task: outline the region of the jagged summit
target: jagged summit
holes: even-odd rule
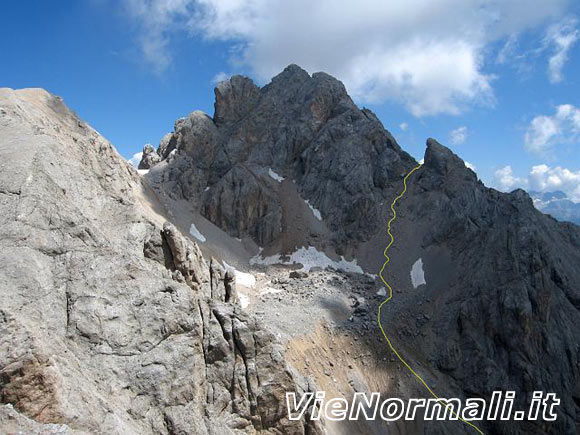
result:
[[[260,89],[250,78],[239,75],[235,75],[219,83],[215,89],[215,106],[214,119],[217,125],[236,122],[252,111],[261,99],[274,99],[277,103],[290,104],[294,101],[304,103],[304,99],[311,98],[327,99],[329,103],[344,98],[349,104],[353,104],[349,97],[343,84],[335,78],[323,72],[318,72],[311,75],[295,64],[291,64],[279,74],[272,79],[270,83]]]
[[[278,74],[271,79],[271,84],[288,83],[296,82],[297,83],[302,83],[310,79],[311,75],[305,70],[299,66],[295,64],[290,64],[285,68]]]
[[[215,90],[216,97],[214,121],[195,112],[176,124],[174,133],[163,140],[157,152],[163,163],[151,172],[151,181],[157,190],[190,202],[201,215],[232,236],[239,238],[249,237],[259,246],[275,245],[282,249],[291,251],[301,244],[312,244],[351,255],[356,246],[371,239],[380,229],[380,204],[388,197],[391,184],[409,170],[415,162],[399,145],[370,110],[357,108],[340,81],[324,73],[309,74],[296,65],[290,65],[261,89],[248,78],[235,76],[218,84]],[[286,182],[276,182],[268,175],[270,170],[279,175]],[[317,210],[323,219],[314,219],[309,207]],[[169,163],[168,156],[175,150],[174,158]],[[143,159],[150,159],[150,149]]]
[[[445,183],[452,188],[465,190],[478,183],[477,175],[470,169],[466,167],[465,162],[448,148],[442,145],[432,137],[426,140],[426,147],[424,159],[424,173],[423,178],[428,181],[423,182],[426,188],[433,188],[441,185]]]
[[[249,78],[238,75],[234,75],[230,79],[220,82],[215,89],[215,105],[214,120],[217,125],[239,121],[244,116],[254,107],[259,97],[260,91],[259,87]]]

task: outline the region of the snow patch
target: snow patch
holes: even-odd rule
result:
[[[319,251],[315,248],[311,246],[307,248],[302,247],[290,255],[289,261],[283,261],[280,254],[262,258],[259,254],[249,260],[251,265],[268,265],[281,264],[285,265],[302,264],[302,271],[309,272],[312,268],[317,267],[324,269],[329,267],[347,272],[363,274],[362,268],[357,264],[357,260],[347,261],[342,255],[340,261],[335,261],[331,259],[323,252]]]
[[[243,310],[249,306],[249,298],[247,295],[238,292],[238,296],[240,305]]]
[[[271,256],[265,257],[261,257],[259,252],[258,254],[250,259],[249,262],[250,265],[263,265],[268,266],[276,264],[288,264],[290,263],[285,263],[281,260],[281,256],[279,254]]]
[[[271,169],[272,168],[268,168],[268,174],[271,178],[280,183],[284,180],[284,177],[282,177]]]
[[[381,296],[386,296],[387,292],[387,291],[385,287],[381,287],[383,288],[379,289],[377,293],[376,294],[376,295]]]
[[[309,202],[309,200],[305,200],[305,202],[309,207],[316,218],[320,221],[322,221],[322,217],[320,211],[312,206]]]
[[[254,287],[256,283],[256,279],[255,278],[252,274],[243,272],[236,270],[234,270],[235,275],[236,279],[236,283],[248,288]]]
[[[177,151],[177,149],[173,149],[168,155],[166,159],[168,163],[171,163],[175,158]]]
[[[195,225],[195,224],[192,223],[189,230],[190,234],[199,241],[203,243],[204,241],[205,243],[206,239],[203,235],[197,228]]]
[[[256,283],[256,278],[250,273],[242,272],[231,266],[224,261],[223,262],[224,268],[232,270],[234,273],[236,281],[235,283],[245,287],[250,288],[254,287]]]
[[[141,175],[146,175],[149,171],[149,169],[137,169],[138,174]]]
[[[207,192],[210,188],[208,185],[204,190],[204,192]]]
[[[423,263],[420,257],[413,265],[410,272],[412,284],[415,289],[421,285],[426,284],[423,267]]]

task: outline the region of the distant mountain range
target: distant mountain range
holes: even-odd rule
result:
[[[532,197],[534,204],[538,210],[551,215],[555,218],[561,221],[567,221],[580,224],[580,203],[576,203],[569,199],[565,193],[561,191],[547,192],[528,191],[529,195]]]

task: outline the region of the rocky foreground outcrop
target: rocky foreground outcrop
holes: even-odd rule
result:
[[[308,386],[287,368],[281,347],[253,318],[243,314],[234,303],[236,297],[232,277],[215,261],[205,261],[196,245],[186,239],[143,199],[139,177],[106,140],[67,109],[60,99],[40,89],[19,90],[0,89],[0,402],[0,426],[0,432],[141,434],[316,433],[320,429],[307,422],[287,420],[284,398],[285,391],[301,391],[296,382]]]

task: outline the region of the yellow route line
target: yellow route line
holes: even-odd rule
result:
[[[449,409],[450,405],[439,400],[441,400],[418,373],[413,370],[410,366],[393,346],[390,339],[387,337],[381,321],[381,310],[384,304],[392,299],[392,288],[382,275],[390,259],[387,252],[394,242],[394,237],[391,231],[391,226],[397,216],[395,209],[396,202],[403,197],[407,190],[407,179],[417,170],[423,165],[420,164],[410,171],[403,179],[403,191],[395,198],[391,204],[392,216],[387,225],[387,232],[390,238],[390,240],[384,251],[384,256],[386,259],[379,273],[381,279],[389,291],[388,297],[380,303],[378,310],[378,323],[382,333],[387,342],[389,347],[401,362],[423,385],[434,398],[442,405]],[[483,435],[483,432],[476,426],[470,422],[465,420],[452,409],[450,409],[453,415],[466,424],[475,429],[478,433]]]

